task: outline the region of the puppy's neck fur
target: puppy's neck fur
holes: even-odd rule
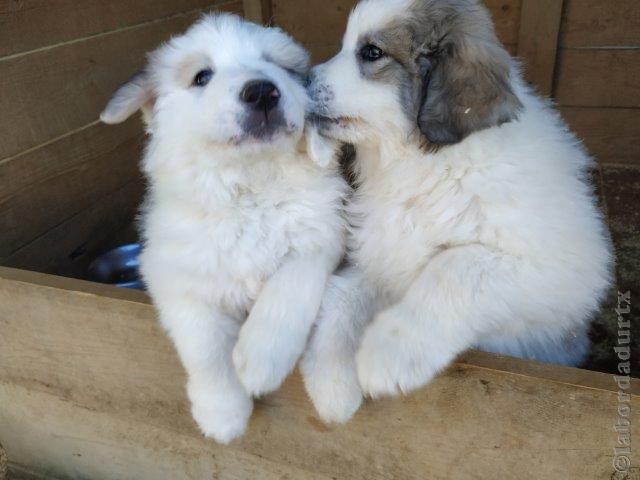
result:
[[[399,138],[383,138],[379,142],[356,145],[357,155],[352,167],[358,184],[363,185],[369,182],[384,179],[385,175],[397,171],[411,171],[411,165],[419,164],[423,165],[427,162],[435,160],[433,153],[426,152],[417,139],[411,138],[403,141]]]
[[[263,192],[273,188],[274,183],[288,176],[295,175],[298,170],[314,168],[308,158],[296,151],[284,152],[272,152],[266,149],[261,151],[251,152],[241,155],[229,155],[210,153],[193,153],[187,157],[183,155],[179,163],[172,158],[165,158],[149,155],[145,161],[145,170],[151,181],[151,191],[155,196],[174,201],[178,200],[208,210],[220,208],[239,201],[248,195],[259,195]]]

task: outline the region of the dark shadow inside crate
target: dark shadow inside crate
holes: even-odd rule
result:
[[[0,260],[0,265],[15,268],[67,277],[82,279],[88,279],[87,271],[90,263],[99,256],[118,246],[138,241],[136,216],[143,196],[144,184],[141,178],[136,178],[90,205],[73,212],[64,222],[42,233]]]

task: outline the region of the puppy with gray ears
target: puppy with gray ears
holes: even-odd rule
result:
[[[497,40],[489,13],[479,0],[364,0],[352,11],[340,54],[316,69],[312,88],[322,135],[354,144],[358,152],[354,164],[357,189],[347,208],[353,228],[350,240],[349,268],[332,277],[303,365],[306,386],[321,416],[328,421],[346,421],[359,407],[363,393],[374,397],[407,392],[425,385],[462,352],[470,347],[546,362],[578,366],[589,352],[588,325],[611,283],[612,250],[608,232],[587,176],[593,162],[550,104],[526,87],[516,64]]]
[[[172,339],[188,375],[187,391],[192,405],[192,415],[204,434],[224,444],[243,434],[252,410],[252,398],[276,390],[294,367],[305,346],[328,279],[343,256],[345,224],[341,211],[347,187],[338,170],[331,145],[310,131],[305,139],[305,121],[309,100],[305,86],[309,58],[304,49],[279,29],[267,29],[230,15],[206,16],[184,34],[168,42],[150,55],[146,70],[119,89],[101,116],[104,123],[120,123],[141,108],[144,112],[150,137],[142,165],[149,187],[142,215],[143,250],[140,269],[159,313],[160,320]]]

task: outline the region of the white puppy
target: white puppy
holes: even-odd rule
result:
[[[348,208],[353,226],[350,258],[351,268],[331,279],[318,324],[303,365],[307,388],[323,419],[340,422],[349,418],[361,403],[361,390],[374,397],[420,388],[469,346],[540,361],[577,366],[588,352],[588,325],[610,284],[612,265],[611,242],[587,176],[592,161],[549,103],[537,97],[524,83],[516,64],[498,42],[488,11],[477,0],[365,0],[352,12],[340,54],[316,70],[313,89],[323,134],[356,145],[355,175],[359,189]]]
[[[263,28],[231,15],[206,16],[182,37],[175,38],[152,54],[146,71],[121,88],[101,115],[106,123],[120,123],[140,108],[146,111],[150,140],[142,166],[150,184],[143,214],[144,249],[141,260],[143,277],[159,311],[161,321],[172,338],[188,375],[188,390],[193,415],[204,434],[225,444],[244,432],[252,410],[252,397],[275,390],[292,370],[303,351],[329,276],[343,257],[344,223],[341,213],[346,186],[335,165],[315,164],[307,153],[303,135],[308,97],[303,83],[308,71],[308,54],[280,30]],[[313,149],[323,153],[323,144],[313,137]]]

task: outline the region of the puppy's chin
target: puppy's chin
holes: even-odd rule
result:
[[[233,137],[230,142],[232,146],[237,147],[251,146],[253,148],[263,147],[264,148],[278,148],[284,144],[288,144],[297,141],[301,135],[302,127],[293,122],[287,121],[285,116],[280,110],[269,112],[252,112],[243,116],[239,122],[239,131],[241,132]]]
[[[328,138],[341,142],[348,143],[357,143],[364,140],[363,129],[364,131],[364,123],[360,119],[353,117],[332,117],[317,115],[312,115],[310,120],[321,135]]]
[[[293,150],[302,137],[302,128],[294,124],[290,123],[275,128],[271,127],[259,128],[253,129],[249,131],[243,131],[238,135],[232,137],[226,146],[230,153],[236,156],[241,156],[249,154],[255,154],[267,152],[283,152]]]

